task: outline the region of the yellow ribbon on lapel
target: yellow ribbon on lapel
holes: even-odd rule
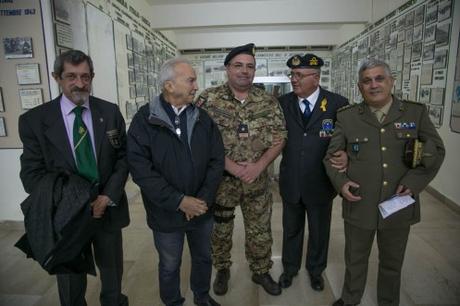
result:
[[[326,98],[323,98],[322,102],[321,100],[321,104],[320,107],[323,112],[327,111],[326,110],[327,102]]]

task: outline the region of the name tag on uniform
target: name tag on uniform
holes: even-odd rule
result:
[[[247,138],[249,137],[249,133],[248,126],[247,124],[240,123],[237,130],[238,136],[240,138]]]

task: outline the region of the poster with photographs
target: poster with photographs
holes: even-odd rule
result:
[[[19,95],[22,109],[26,110],[31,109],[41,104],[43,104],[43,100],[42,89],[38,88],[39,89],[19,89]]]
[[[419,43],[414,43],[412,46],[412,56],[413,60],[420,59],[420,58],[422,54],[422,42],[417,42]]]
[[[448,44],[449,40],[450,23],[446,23],[448,24],[437,25],[436,30],[435,38],[437,46],[442,46]]]
[[[18,83],[20,85],[30,85],[39,84],[41,83],[40,79],[39,64],[37,63],[33,63],[29,64],[17,64],[16,67],[16,71]]]
[[[431,120],[436,127],[440,127],[442,123],[442,121],[443,107],[441,106],[434,105],[430,105],[429,110],[429,116]]]
[[[126,46],[127,50],[128,50],[132,51],[133,49],[133,39],[131,35],[130,34],[126,34]]]
[[[7,136],[6,125],[5,119],[4,117],[0,117],[0,137],[5,137]]]
[[[430,24],[436,22],[437,20],[438,15],[437,4],[436,2],[431,2],[427,4],[426,15],[425,23],[428,24]]]
[[[444,105],[444,95],[445,89],[443,88],[432,88],[431,91],[431,105]]]
[[[3,97],[3,91],[1,87],[0,88],[0,112],[4,112],[5,110],[4,102]]]
[[[426,42],[430,42],[434,40],[435,40],[436,28],[436,24],[431,25],[427,26],[426,25],[425,32],[424,41]]]
[[[431,103],[430,102],[431,92],[431,88],[425,87],[421,87],[420,92],[419,98],[419,102],[427,104]]]
[[[438,11],[438,22],[440,22],[450,17],[451,15],[451,0],[441,0],[439,4]]]
[[[452,99],[452,103],[450,123],[450,127],[453,132],[460,133],[460,32],[457,38],[459,38],[457,48],[456,61],[454,81],[453,88]]]
[[[423,23],[425,11],[425,7],[426,6],[422,5],[415,9],[414,24],[414,25],[418,25],[422,23]]]
[[[32,37],[4,37],[3,40],[3,45],[5,57],[7,59],[29,58],[33,58]]]
[[[422,40],[423,36],[423,28],[424,28],[423,24],[421,24],[415,27],[414,26],[413,35],[413,42],[417,42]]]
[[[434,58],[435,44],[431,44],[429,45],[425,45],[423,52],[423,61],[427,61],[435,59]]]
[[[433,68],[436,69],[442,68],[446,68],[447,60],[447,49],[440,49],[442,50],[436,49],[434,55],[434,64]]]

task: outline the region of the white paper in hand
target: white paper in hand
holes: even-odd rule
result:
[[[378,206],[381,214],[384,219],[396,212],[416,202],[415,201],[410,195],[400,196],[396,195],[391,198],[379,204]]]

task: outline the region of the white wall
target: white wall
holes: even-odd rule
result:
[[[0,149],[0,182],[1,186],[0,193],[1,191],[0,202],[0,221],[5,220],[22,220],[23,216],[20,208],[20,204],[27,196],[23,189],[19,176],[20,166],[19,158],[22,152],[22,149]]]

